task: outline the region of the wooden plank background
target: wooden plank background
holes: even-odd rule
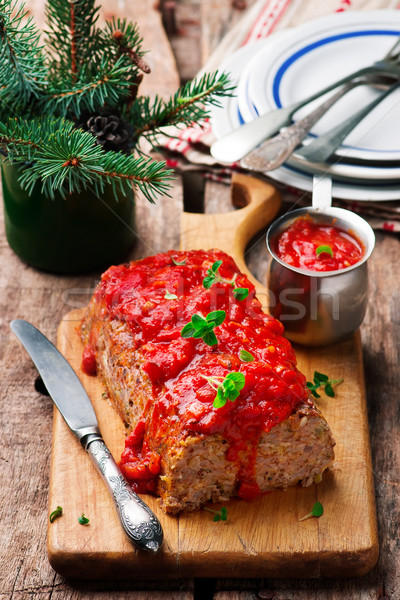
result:
[[[370,304],[361,330],[364,357],[381,554],[378,564],[370,574],[361,578],[302,580],[288,578],[275,580],[184,580],[178,583],[105,581],[88,582],[67,580],[55,574],[48,563],[46,551],[46,534],[48,514],[47,500],[52,424],[52,402],[34,390],[35,370],[26,354],[10,333],[9,321],[14,318],[25,318],[31,321],[55,342],[58,322],[67,311],[86,305],[99,275],[60,277],[38,272],[21,263],[9,248],[2,230],[0,240],[1,263],[0,276],[0,352],[2,379],[0,410],[1,443],[0,458],[0,600],[110,600],[367,600],[397,600],[400,596],[400,559],[399,536],[400,508],[400,415],[398,398],[400,386],[399,351],[400,327],[400,279],[398,275],[399,239],[397,235],[378,233],[376,250],[370,263]],[[182,0],[176,3],[177,34],[171,38],[182,76],[186,79],[194,75],[211,52],[222,35],[241,15],[230,0]],[[168,91],[176,86],[177,74],[155,0],[107,1],[103,2],[103,14],[114,12],[138,20],[147,46],[156,57],[157,78],[149,87]],[[161,200],[155,208],[138,199],[138,239],[133,258],[178,245],[177,225],[182,207],[182,190],[178,179],[174,186],[173,198]],[[250,268],[261,281],[265,275],[266,263],[263,238],[261,234],[253,243],[247,257]],[[206,186],[206,199],[211,201],[217,193],[221,203],[230,191],[214,182]],[[43,0],[29,0],[27,4],[39,20],[42,13]]]

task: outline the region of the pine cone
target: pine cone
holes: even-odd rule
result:
[[[133,127],[119,115],[118,111],[102,111],[98,113],[90,113],[84,110],[75,126],[89,132],[96,138],[96,143],[102,146],[105,150],[120,151],[129,154],[133,147]]]

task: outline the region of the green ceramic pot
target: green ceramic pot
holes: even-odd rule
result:
[[[127,259],[128,253],[134,242],[134,194],[133,189],[124,197],[121,192],[119,199],[115,199],[111,185],[107,185],[100,198],[89,191],[71,194],[64,199],[57,193],[55,199],[46,198],[40,191],[40,184],[36,185],[31,195],[22,190],[18,182],[19,166],[2,163],[1,168],[5,215],[5,226],[7,239],[10,246],[23,261],[37,268],[56,273],[80,273],[104,268]]]

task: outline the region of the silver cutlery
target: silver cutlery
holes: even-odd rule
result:
[[[307,104],[340,86],[356,78],[375,73],[390,76],[395,80],[400,79],[400,37],[383,59],[379,60],[372,64],[347,75],[308,97],[289,106],[271,111],[238,128],[216,141],[211,147],[210,151],[212,156],[221,163],[232,163],[240,160],[263,141],[278,133],[281,128],[290,124],[294,113]]]
[[[124,530],[131,542],[140,549],[154,553],[160,549],[163,539],[162,527],[156,516],[128,484],[114,460],[101,435],[95,413],[89,398],[77,375],[67,361],[53,344],[37,329],[25,320],[13,320],[11,324],[11,329],[24,346],[37,368],[49,393],[68,426],[88,453],[105,483],[113,499]]]
[[[243,158],[240,162],[241,167],[260,172],[266,172],[277,168],[283,164],[286,160],[301,143],[314,125],[331,107],[335,103],[349,91],[354,88],[360,85],[377,84],[383,84],[393,80],[389,78],[368,76],[355,81],[351,81],[346,84],[328,98],[307,115],[282,131],[277,135],[269,139],[262,143]]]
[[[296,154],[301,156],[311,162],[318,163],[326,162],[334,153],[348,135],[356,126],[360,122],[381,102],[396,89],[398,89],[400,82],[397,82],[384,91],[378,96],[355,114],[352,115],[343,122],[339,124],[307,145],[297,150]]]

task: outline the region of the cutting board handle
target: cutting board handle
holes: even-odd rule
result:
[[[232,204],[241,208],[227,213],[215,214],[197,214],[183,212],[181,218],[181,250],[198,249],[207,249],[217,248],[223,250],[234,258],[240,270],[246,274],[259,291],[265,293],[265,289],[253,276],[247,268],[244,257],[247,244],[255,234],[273,220],[280,207],[281,201],[279,192],[270,184],[260,179],[248,175],[235,173],[232,178],[231,191]]]

